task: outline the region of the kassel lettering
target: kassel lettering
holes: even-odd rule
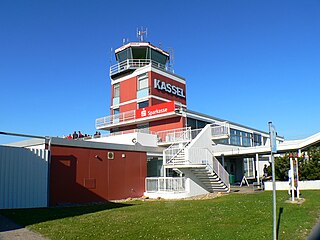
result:
[[[165,91],[174,95],[185,98],[184,92],[183,89],[165,82],[163,81],[157,80],[159,79],[154,79],[154,88],[157,89],[164,91]]]

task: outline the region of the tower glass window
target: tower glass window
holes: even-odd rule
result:
[[[113,98],[113,105],[118,105],[120,102],[120,84],[118,83],[113,85],[114,88],[113,92],[114,90],[113,95],[114,95]]]
[[[148,88],[148,73],[144,73],[146,74],[143,74],[139,76],[138,77],[138,90],[142,90],[143,89]]]
[[[119,97],[120,97],[120,84],[118,83],[116,84],[114,84],[114,98]]]
[[[148,96],[149,94],[148,73],[144,73],[146,74],[139,75],[137,78],[137,97],[138,99],[141,98]]]

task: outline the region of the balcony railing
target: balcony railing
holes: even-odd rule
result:
[[[150,65],[153,67],[172,72],[171,71],[171,70],[168,66],[157,62],[150,59],[128,59],[126,60],[111,66],[110,69],[110,76],[130,69],[135,69],[146,66],[146,65]]]
[[[136,111],[134,110],[126,112],[125,112],[113,115],[105,116],[106,117],[96,119],[96,128],[99,129],[110,125],[128,121],[137,119],[136,118]]]
[[[160,113],[154,114],[156,115],[141,117],[143,116],[135,115],[137,114],[137,110],[133,110],[117,114],[111,115],[96,119],[96,128],[99,129],[107,129],[112,127],[116,124],[117,125],[129,125],[136,121],[141,123],[142,122],[147,121],[151,117],[155,119],[155,120],[168,117],[174,115],[181,115],[182,107],[181,103],[175,102],[174,103],[174,107],[175,111],[171,110],[167,112]],[[149,110],[147,106],[146,110]]]
[[[146,180],[146,192],[174,192],[176,193],[185,192],[185,183],[186,179],[183,177],[147,177]]]

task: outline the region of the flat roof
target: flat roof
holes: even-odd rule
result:
[[[149,42],[131,42],[127,44],[120,47],[115,50],[115,54],[117,54],[119,52],[123,51],[125,49],[132,47],[149,47],[169,57],[170,56],[169,53],[153,45]]]
[[[56,137],[49,137],[51,140],[51,145],[65,146],[72,147],[92,148],[96,149],[115,150],[132,151],[147,152],[162,153],[164,148],[160,147],[157,147],[143,146],[138,143],[134,145],[119,144],[111,143],[94,142],[92,141],[78,140],[68,139]],[[49,143],[49,139],[30,139],[22,141],[21,141],[8,144],[3,144],[4,146],[21,147],[30,147],[37,146]]]
[[[188,113],[196,115],[200,117],[200,118],[202,117],[212,119],[213,121],[226,122],[230,123],[230,124],[244,128],[257,132],[269,135],[269,132],[262,131],[257,129],[240,124],[227,120],[215,117],[205,114],[201,113],[188,109],[186,109],[186,113],[188,114]],[[285,138],[281,136],[280,136],[276,136],[283,139]]]

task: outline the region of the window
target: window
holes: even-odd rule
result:
[[[250,178],[255,177],[254,159],[255,158],[244,158],[243,164],[244,169],[244,173],[247,178]]]
[[[119,108],[117,108],[113,110],[113,114],[115,115],[120,113],[120,112]]]
[[[253,146],[261,146],[262,141],[262,137],[261,134],[255,133],[253,133]]]
[[[145,108],[149,106],[149,102],[147,99],[146,101],[140,102],[138,104],[138,109]]]
[[[120,97],[120,83],[116,83],[118,84],[114,84],[114,96],[113,97],[115,98]]]
[[[251,146],[251,134],[247,132],[241,132],[242,134],[242,146],[246,146],[247,147]]]
[[[143,124],[138,124],[137,127],[138,131],[142,133],[149,133],[149,123],[145,123]]]
[[[192,128],[190,129],[196,129],[196,120],[191,118],[187,118],[187,126],[190,127]]]
[[[137,85],[138,90],[142,90],[143,89],[148,88],[148,76],[139,76],[138,79],[138,87]]]
[[[145,97],[149,95],[149,86],[148,82],[149,78],[148,77],[148,72],[137,77],[137,99]]]
[[[113,114],[113,123],[118,123],[120,120],[119,115],[120,111],[118,107],[117,109],[114,109],[113,112],[114,116]]]
[[[231,129],[230,130],[230,144],[232,145],[236,145],[240,146],[241,144],[241,132],[239,130]]]

